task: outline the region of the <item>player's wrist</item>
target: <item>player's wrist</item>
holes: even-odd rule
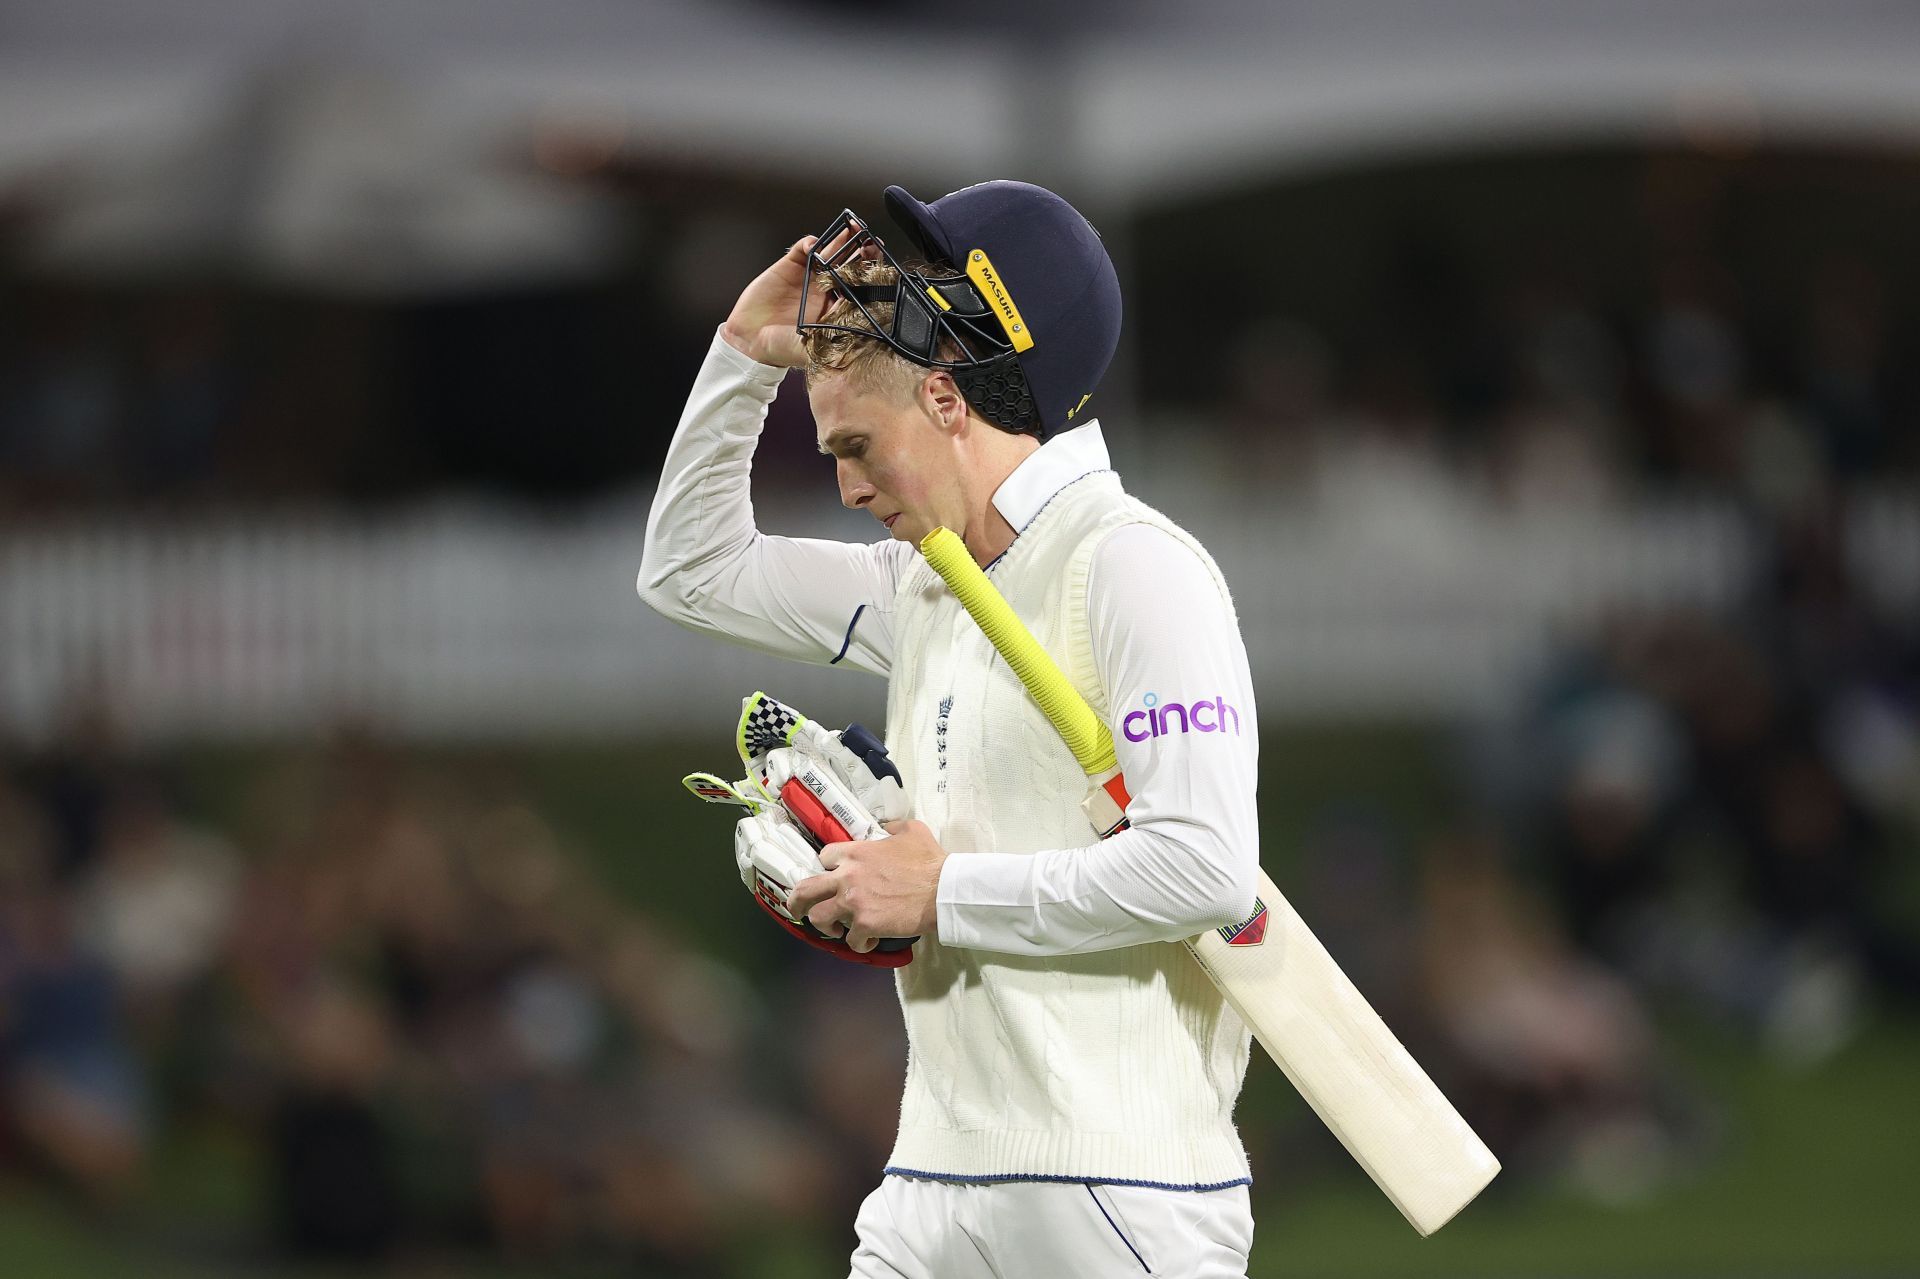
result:
[[[737,331],[731,332],[723,325],[717,332],[712,351],[749,383],[766,387],[778,387],[790,371],[790,367],[769,361],[754,352]]]
[[[720,338],[740,353],[760,362],[754,345],[750,337],[737,328],[729,321],[721,326],[719,333]]]
[[[941,880],[951,856],[942,849],[932,865],[931,886],[922,915],[920,935],[939,939],[940,889]]]
[[[969,945],[968,935],[959,912],[963,895],[961,888],[965,867],[950,853],[946,853],[935,871],[933,900],[930,904],[933,924],[929,934],[946,945]]]

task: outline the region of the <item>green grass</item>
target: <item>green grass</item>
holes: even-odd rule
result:
[[[1815,1071],[1794,1072],[1772,1065],[1729,1039],[1669,1028],[1668,1045],[1704,1096],[1724,1109],[1725,1144],[1699,1169],[1629,1206],[1595,1205],[1559,1187],[1498,1183],[1435,1236],[1422,1240],[1355,1174],[1318,1187],[1294,1202],[1265,1202],[1256,1243],[1255,1275],[1374,1276],[1455,1275],[1598,1276],[1908,1274],[1920,1268],[1920,1237],[1906,1217],[1917,1182],[1912,1140],[1920,1110],[1914,1079],[1920,1064],[1920,1025],[1887,1021]]]
[[[137,1273],[156,1279],[196,1279],[207,1272],[135,1250],[133,1241],[101,1230],[96,1222],[85,1219],[71,1207],[35,1187],[9,1185],[0,1188],[0,1252],[6,1274],[61,1279],[119,1279],[129,1274],[132,1258],[139,1256]]]

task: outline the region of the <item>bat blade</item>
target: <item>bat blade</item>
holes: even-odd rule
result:
[[[1233,928],[1207,932],[1187,943],[1201,966],[1303,1098],[1422,1236],[1432,1234],[1472,1201],[1500,1170],[1498,1161],[1396,1037],[1263,871],[1255,914]]]

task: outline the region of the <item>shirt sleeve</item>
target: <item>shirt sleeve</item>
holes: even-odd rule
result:
[[[937,930],[941,944],[1023,955],[1063,954],[1182,939],[1239,921],[1252,910],[1258,874],[1257,717],[1244,644],[1229,604],[1200,556],[1161,528],[1140,523],[1115,530],[1096,550],[1087,592],[1094,658],[1114,718],[1116,753],[1130,792],[1130,827],[1107,840],[1030,854],[955,851],[944,863],[937,896]]]
[[[788,369],[759,364],[716,335],[671,442],[651,510],[636,589],[648,606],[688,628],[777,655],[814,664],[838,664],[885,676],[892,665],[892,612],[895,587],[913,549],[904,542],[851,543],[764,535],[755,524],[750,488],[752,458],[770,405]]]

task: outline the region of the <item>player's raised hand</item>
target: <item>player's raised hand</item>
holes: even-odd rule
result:
[[[806,359],[795,324],[807,271],[808,256],[817,239],[810,235],[795,242],[788,251],[751,282],[740,296],[721,331],[724,340],[760,363],[785,367],[798,367]],[[827,290],[816,289],[809,299],[809,323],[818,319],[832,300]],[[846,231],[822,252],[833,252],[852,231]]]

